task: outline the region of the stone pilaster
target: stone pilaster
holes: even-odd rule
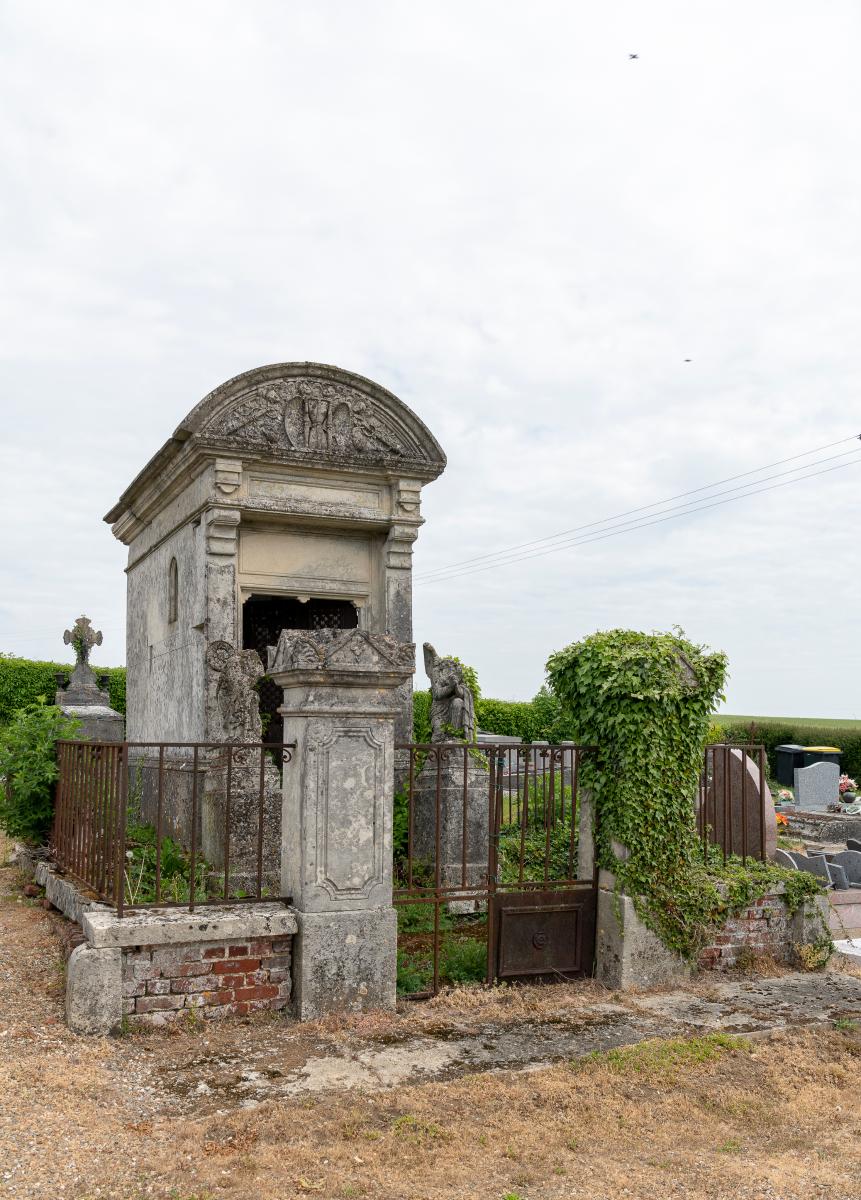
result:
[[[294,1010],[300,1019],[312,1019],[326,1012],[392,1008],[395,1002],[396,924],[392,901],[392,820],[397,693],[414,671],[414,648],[387,636],[355,629],[347,631],[282,631],[278,646],[270,653],[269,674],[284,691],[283,715],[286,740],[297,742],[292,761],[284,770],[282,829],[282,894],[292,896],[299,924],[294,973]]]

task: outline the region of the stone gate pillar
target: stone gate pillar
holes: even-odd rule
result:
[[[385,635],[356,630],[282,631],[277,647],[269,650],[269,674],[283,690],[284,741],[296,741],[293,759],[284,769],[282,827],[282,895],[291,895],[299,924],[294,948],[293,1008],[298,1018],[308,1021],[329,1012],[395,1007],[397,920],[392,904],[392,825],[395,725],[399,710],[398,692],[414,673],[414,646]]]

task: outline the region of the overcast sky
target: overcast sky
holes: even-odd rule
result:
[[[125,551],[100,518],[201,396],[232,375],[268,362],[314,359],[363,373],[394,391],[426,421],[449,455],[447,472],[426,490],[415,575],[659,500],[861,432],[861,71],[861,10],[855,0],[504,3],[245,2],[0,2],[0,391],[1,405],[0,651],[63,660],[62,630],[83,610],[106,635],[96,663],[124,661]],[[528,699],[540,686],[547,654],[599,628],[684,628],[690,636],[730,654],[732,712],[861,718],[858,526],[861,464],[588,546],[415,588],[416,637],[475,664],[487,695]]]

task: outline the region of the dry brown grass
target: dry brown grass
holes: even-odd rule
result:
[[[241,1107],[241,1092],[188,1116],[158,1084],[168,1071],[177,1074],[206,1044],[209,1055],[277,1043],[284,1062],[285,1023],[237,1025],[176,1036],[111,1040],[73,1038],[62,1025],[58,946],[45,911],[10,894],[0,904],[0,1194],[14,1198],[67,1196],[75,1200],[286,1200],[317,1195],[325,1200],[499,1200],[511,1194],[525,1200],[654,1200],[658,1197],[855,1200],[861,1193],[861,1122],[856,1105],[861,1089],[861,1027],[811,1028],[756,1042],[729,1043],[704,1053],[648,1047],[532,1072],[484,1074],[366,1094],[334,1093]],[[449,1029],[473,1021],[546,1020],[593,1010],[610,996],[593,984],[568,987],[455,991],[401,1015],[332,1020],[288,1036],[333,1041]],[[715,983],[706,979],[692,986],[706,998]]]
[[[861,1159],[856,1151],[861,1128],[855,1102],[861,1077],[861,1035],[853,1029],[799,1033],[724,1051],[707,1061],[642,1071],[595,1060],[575,1070],[566,1065],[529,1074],[482,1075],[361,1097],[335,1096],[300,1102],[279,1102],[202,1121],[156,1121],[150,1133],[138,1137],[154,1196],[169,1197],[171,1185],[182,1194],[251,1195],[265,1200],[304,1196],[481,1200],[515,1194],[527,1200],[560,1200],[564,1197],[744,1196],[792,1200],[809,1197],[849,1200],[861,1194]]]

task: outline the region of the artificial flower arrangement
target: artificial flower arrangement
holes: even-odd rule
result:
[[[841,798],[848,793],[854,795],[858,786],[856,781],[844,773],[840,776],[838,785]]]

